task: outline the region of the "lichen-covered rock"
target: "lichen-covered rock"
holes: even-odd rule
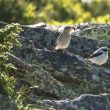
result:
[[[67,100],[69,99],[63,100],[44,100],[43,103],[45,107],[46,110],[110,110],[110,94],[105,94],[95,95],[89,94],[86,94],[82,95],[78,97],[73,100]]]
[[[54,77],[57,80],[63,83],[67,89],[69,89],[75,92],[79,95],[79,94],[86,93],[100,93],[104,91],[109,92],[110,80],[109,82],[110,75],[109,64],[109,60],[107,63],[107,67],[109,68],[104,68],[103,66],[93,65],[90,63],[84,60],[85,57],[90,55],[94,50],[100,46],[110,46],[109,41],[103,41],[99,40],[89,39],[87,37],[83,37],[79,34],[80,35],[76,37],[77,33],[81,33],[77,31],[73,33],[72,34],[72,39],[70,45],[67,49],[68,53],[63,53],[57,52],[52,49],[55,42],[59,34],[59,33],[58,29],[61,27],[43,26],[45,27],[33,27],[35,28],[27,27],[23,27],[24,31],[21,33],[21,37],[22,47],[20,48],[14,48],[13,53],[17,56],[23,60],[30,64],[36,64],[41,66],[44,70],[49,72],[53,78]],[[84,28],[84,29],[80,31],[86,30],[84,34],[86,35],[86,32],[88,36],[88,28]],[[93,25],[95,26],[99,29],[102,25]],[[94,30],[94,26],[90,27],[90,30]],[[98,34],[99,36],[99,33],[97,33],[94,35]],[[92,39],[92,35],[91,33],[91,37]],[[103,27],[106,26],[105,24]],[[103,28],[101,28],[101,29],[105,29]]]
[[[110,47],[110,43],[109,40],[101,41],[103,40],[95,39],[90,39],[95,36],[99,36],[99,33],[96,32],[97,28],[100,30],[99,26],[100,27],[103,26],[103,28],[101,28],[101,31],[107,29],[106,33],[100,34],[100,36],[105,34],[109,36],[109,30],[110,24],[106,29],[106,25],[96,25],[94,24],[91,26],[85,27],[80,29],[82,30],[72,33],[72,37],[71,42],[69,46],[66,50],[68,51],[66,52],[61,52],[55,51],[53,50],[53,46],[57,38],[61,31],[60,32],[61,27],[49,26],[48,25],[32,27],[33,26],[22,26],[23,30],[20,34],[21,38],[21,42],[22,46],[18,48],[19,47],[14,47],[11,51],[12,54],[8,54],[10,57],[9,62],[13,63],[17,69],[17,71],[12,71],[14,70],[9,71],[9,75],[13,75],[16,79],[16,88],[19,88],[23,86],[26,86],[29,91],[28,102],[31,103],[35,103],[37,99],[38,100],[45,99],[73,99],[78,96],[82,94],[87,94],[91,93],[93,94],[97,94],[105,92],[109,92],[110,94],[110,64],[109,66],[110,58],[107,63],[101,66],[96,65],[89,62],[84,59],[85,58],[90,55],[93,51],[101,46],[106,46]],[[89,37],[89,32],[90,30],[90,36],[92,37]],[[96,26],[95,28],[96,30],[94,30],[94,26]],[[87,101],[85,98],[83,100]],[[80,108],[81,110],[85,108]],[[89,31],[88,32],[88,27],[89,27]],[[3,25],[0,24],[2,27]],[[96,34],[91,34],[94,33]]]
[[[104,40],[107,39],[105,40],[109,39],[110,41],[110,38],[107,36],[110,36],[110,25],[108,24],[87,24],[89,25],[84,27],[84,23],[82,26],[79,26],[80,31],[77,31],[74,35],[82,37],[90,38],[91,39],[95,39]]]
[[[39,88],[41,92],[40,94],[46,97],[51,98],[59,99],[70,98],[72,99],[80,94],[85,93],[95,93],[93,94],[104,92],[110,92],[109,90],[110,82],[109,84],[110,73],[104,68],[100,68],[100,66],[94,65],[92,65],[88,62],[76,55],[68,53],[62,53],[49,51],[41,50],[36,50],[36,53],[34,57],[35,58],[37,63],[31,64],[28,65],[23,63],[22,60],[18,61],[20,60],[17,61],[18,58],[14,57],[11,58],[11,62],[15,65],[17,69],[16,74],[14,72],[14,76],[16,76],[17,80],[17,82],[19,86],[23,84],[29,85],[29,87],[36,86],[36,84]],[[36,93],[34,92],[37,96],[38,95],[37,92]],[[35,90],[36,91],[36,87]]]
[[[24,84],[26,86],[28,86],[28,89],[35,94],[39,96],[41,96],[49,98],[62,99],[70,97],[75,97],[75,92],[70,89],[64,88],[66,87],[62,84],[63,83],[57,80],[53,77],[52,77],[50,73],[43,69],[40,65],[36,64],[37,65],[33,64],[28,64],[23,62],[23,61],[16,57],[10,54],[8,54],[11,62],[14,64],[17,69],[16,73],[16,75],[14,71],[14,75],[12,70],[10,73],[11,74],[12,74],[16,77],[17,81],[16,87],[18,88]]]

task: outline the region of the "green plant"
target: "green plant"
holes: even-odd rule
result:
[[[0,13],[1,17],[0,15],[0,20],[8,23],[15,22],[24,23],[28,24],[33,23],[36,19],[36,13],[35,11],[36,7],[33,3],[29,3],[24,0],[0,0]]]
[[[0,82],[1,88],[4,88],[5,94],[10,94],[10,91],[14,91],[10,89],[13,88],[13,87],[15,80],[12,75],[12,77],[8,77],[10,76],[6,73],[9,71],[6,71],[10,68],[14,68],[12,64],[8,63],[7,64],[8,56],[7,57],[6,52],[10,51],[11,48],[16,45],[16,46],[20,45],[20,43],[18,39],[19,39],[19,33],[21,30],[20,25],[18,24],[9,24],[11,25],[6,25],[4,28],[0,29]],[[1,89],[0,91],[1,93],[3,89]]]
[[[0,88],[0,93],[5,95],[5,96],[9,97],[10,101],[10,103],[13,102],[13,97],[16,92],[15,90],[15,86],[16,78],[15,80],[14,76],[10,76],[8,72],[8,71],[11,67],[11,69],[16,69],[13,64],[9,63],[8,62],[8,55],[5,53],[8,52],[14,47],[12,46],[18,46],[20,45],[19,38],[20,37],[19,34],[21,31],[22,30],[20,25],[18,24],[10,24],[5,26],[3,27],[5,28],[0,29],[0,86],[1,90]]]

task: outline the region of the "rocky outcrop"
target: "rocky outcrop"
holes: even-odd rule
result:
[[[30,86],[33,86],[38,85],[40,88],[41,89],[47,93],[51,94],[51,98],[61,99],[68,98],[72,98],[72,99],[79,94],[86,93],[90,93],[97,94],[103,92],[109,92],[110,83],[109,82],[110,74],[109,70],[106,69],[97,65],[93,65],[89,62],[87,62],[82,58],[76,55],[68,53],[62,53],[49,51],[41,50],[36,50],[36,54],[37,53],[34,57],[35,62],[38,62],[33,64],[28,64],[35,68],[31,70],[27,65],[27,67],[23,66],[23,63],[15,62],[11,61],[18,69],[16,74],[20,81],[22,82],[22,80],[29,83]],[[20,74],[20,79],[19,77]],[[25,70],[26,68],[26,72]]]
[[[46,110],[110,110],[110,94],[102,94],[98,95],[84,94],[85,95],[80,95],[82,96],[78,97],[73,100],[67,100],[69,99],[63,100],[58,101],[56,100],[44,100],[43,102],[45,106]]]
[[[39,27],[35,27],[31,28],[27,26],[26,28],[26,26],[22,28],[25,30],[21,33],[21,37],[22,47],[18,49],[19,48],[14,48],[14,54],[24,61],[25,61],[29,64],[33,64],[40,65],[44,70],[49,72],[53,78],[54,77],[57,80],[61,82],[67,89],[71,89],[73,91],[79,92],[79,94],[86,93],[98,93],[105,92],[105,89],[103,90],[104,87],[109,89],[109,83],[110,73],[109,69],[102,67],[104,66],[93,65],[90,63],[84,60],[84,58],[88,56],[97,48],[101,46],[110,46],[109,41],[96,40],[87,38],[88,34],[88,28],[81,29],[81,32],[77,31],[72,33],[72,39],[70,45],[67,49],[68,52],[66,53],[57,52],[52,50],[54,44],[60,32],[58,31],[62,28],[60,27],[49,26]],[[105,29],[103,28],[107,26],[105,25],[94,25],[95,29],[91,25],[89,31],[92,30],[92,33],[96,30],[96,26],[98,29]],[[79,35],[78,37],[78,33],[81,33],[83,30],[85,34],[87,36],[85,37]],[[96,34],[91,34],[91,38],[98,35],[96,35]],[[108,60],[107,65],[103,65],[109,68],[109,62]],[[83,88],[86,87],[86,89]]]
[[[57,38],[60,33],[60,29],[63,27],[47,26],[46,25],[40,26],[22,26],[23,30],[20,34],[21,38],[21,42],[22,46],[18,48],[19,47],[14,47],[11,51],[12,54],[8,53],[9,57],[9,62],[10,62],[16,66],[17,70],[18,71],[12,71],[14,70],[9,71],[9,74],[14,76],[16,79],[16,88],[21,88],[19,87],[25,86],[30,91],[27,98],[28,102],[33,104],[38,100],[47,99],[51,99],[64,100],[62,101],[44,101],[43,105],[50,103],[53,107],[53,108],[57,110],[56,106],[57,108],[58,106],[58,110],[67,110],[66,107],[68,108],[70,104],[73,108],[72,104],[76,103],[75,100],[77,99],[76,97],[81,96],[81,100],[78,99],[77,104],[78,103],[82,103],[74,106],[76,106],[79,108],[75,109],[74,107],[72,110],[78,110],[76,109],[86,110],[98,110],[94,108],[92,109],[92,105],[87,107],[86,106],[86,104],[89,104],[90,98],[92,100],[90,103],[95,102],[94,107],[96,103],[100,103],[99,99],[100,100],[106,99],[106,96],[106,95],[82,95],[83,94],[99,94],[105,92],[109,93],[110,91],[110,70],[109,68],[110,60],[105,64],[101,66],[96,65],[89,62],[84,59],[91,54],[94,50],[101,46],[106,46],[110,47],[110,43],[109,40],[106,40],[94,39],[94,36],[105,35],[105,36],[109,35],[109,28],[103,28],[107,25],[97,25],[93,24],[95,25],[89,26],[89,25],[85,27],[77,27],[81,29],[81,30],[72,33],[72,39],[70,44],[66,52],[62,52],[56,51],[53,50],[53,46]],[[106,29],[102,35],[102,33],[100,34],[95,31],[100,30],[101,28],[101,32]],[[59,103],[61,106],[66,105],[64,108],[60,107]],[[104,103],[105,104],[109,104],[106,102],[102,102],[105,107]],[[70,99],[65,102],[64,98],[65,99]],[[96,106],[102,107],[100,106],[100,104]],[[47,109],[49,108],[45,105]],[[91,33],[90,35],[87,33]],[[108,94],[107,97],[109,97],[109,95]],[[73,99],[75,98],[76,98],[74,101]],[[84,106],[85,108],[83,108],[83,104]],[[108,24],[107,26],[110,27]],[[82,33],[84,34],[79,34]],[[94,33],[96,34],[91,34]],[[93,101],[95,100],[96,102]],[[88,108],[91,107],[90,109]],[[101,109],[104,110],[106,109]]]
[[[53,77],[52,77],[50,73],[42,68],[42,67],[37,64],[36,65],[34,64],[28,64],[23,62],[23,61],[16,57],[8,53],[10,60],[16,67],[17,68],[16,75],[14,72],[14,75],[17,79],[17,85],[16,85],[18,89],[23,83],[24,85],[29,87],[27,88],[36,95],[46,97],[48,98],[63,99],[70,96],[74,96],[74,92],[69,89],[65,88],[65,87],[61,82],[57,80]],[[13,74],[13,71],[10,73]]]

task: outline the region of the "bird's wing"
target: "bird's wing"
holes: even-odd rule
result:
[[[64,33],[62,32],[59,36],[57,40],[58,42],[61,38],[62,40],[62,37]]]
[[[55,41],[55,47],[61,38],[62,39],[63,32],[62,32],[57,39],[56,43]]]
[[[89,59],[94,57],[98,57],[98,56],[103,54],[103,52],[95,52],[86,59]]]

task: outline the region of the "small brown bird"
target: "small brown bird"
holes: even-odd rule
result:
[[[62,49],[64,49],[68,47],[70,43],[71,37],[72,36],[68,33],[72,30],[70,29],[74,29],[75,31],[75,27],[66,26],[63,31],[59,36],[55,44],[55,50]]]

